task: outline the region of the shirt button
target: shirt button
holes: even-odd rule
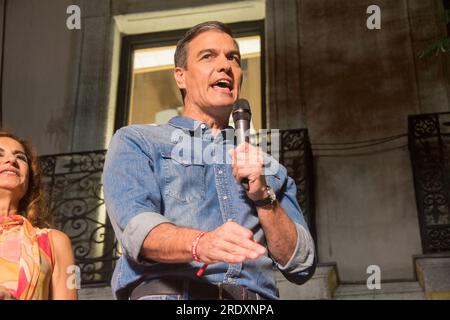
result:
[[[223,200],[227,200],[229,198],[227,196],[223,196]]]
[[[222,172],[224,171],[220,170],[217,172],[221,175],[224,173]]]
[[[205,129],[206,127],[206,125],[205,124],[201,124],[201,129]]]

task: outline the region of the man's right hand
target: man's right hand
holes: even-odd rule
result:
[[[223,262],[232,264],[237,263],[241,263],[248,259],[256,259],[265,254],[266,252],[266,248],[254,241],[252,232],[248,229],[234,222],[229,221],[212,231],[206,233],[200,240],[197,247],[197,253],[200,260],[208,264]]]
[[[234,222],[229,221],[215,229],[206,233],[200,239],[197,245],[197,255],[202,262],[209,264],[220,262],[231,263],[241,263],[248,259],[256,259],[265,254],[267,249],[253,240],[253,233],[248,229]],[[141,248],[140,257],[149,261],[167,263],[187,263],[193,261],[192,251],[192,243],[199,234],[200,230],[181,227],[168,223],[162,223],[151,230],[145,239]]]

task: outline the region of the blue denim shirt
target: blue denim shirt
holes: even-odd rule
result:
[[[195,272],[202,266],[198,262],[166,264],[143,259],[140,255],[142,245],[149,232],[161,223],[172,223],[178,226],[210,231],[220,226],[230,219],[251,230],[256,241],[266,246],[266,240],[255,207],[243,188],[233,177],[227,149],[233,146],[227,135],[233,130],[230,126],[214,137],[209,127],[190,118],[180,116],[171,119],[167,125],[135,125],[122,128],[115,133],[107,153],[103,178],[106,207],[114,229],[123,251],[113,274],[112,289],[117,299],[128,298],[130,291],[142,281],[156,278],[177,276],[199,280]],[[273,275],[273,263],[292,282],[303,283],[312,276],[315,266],[315,252],[313,242],[296,199],[296,187],[294,181],[287,176],[286,169],[280,165],[276,173],[266,176],[266,181],[276,193],[280,204],[296,225],[298,237],[295,251],[287,264],[282,266],[273,261],[268,254],[255,260],[247,260],[241,264],[218,263],[209,266],[201,279],[214,283],[231,283],[243,285],[269,299],[277,299],[278,292]],[[192,154],[176,149],[187,136],[193,137],[190,141]],[[203,161],[202,157],[207,153],[215,160],[211,163]]]

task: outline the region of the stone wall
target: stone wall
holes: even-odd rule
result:
[[[311,138],[316,170],[316,213],[319,259],[322,263],[336,261],[342,282],[363,282],[367,277],[366,268],[372,264],[381,266],[382,281],[414,278],[412,256],[421,252],[421,248],[413,181],[406,136],[390,141],[380,140],[370,143],[347,145],[341,143],[371,140],[407,133],[407,115],[416,113],[449,110],[447,57],[443,55],[427,60],[420,60],[416,54],[434,40],[446,35],[441,1],[365,1],[291,0],[281,1],[270,0],[266,7],[270,100],[270,127],[307,127]],[[381,8],[381,30],[370,30],[366,27],[367,7],[375,3]]]
[[[407,133],[407,114],[449,110],[448,59],[442,55],[429,60],[418,60],[416,52],[435,39],[446,34],[441,0],[376,1],[382,11],[382,29],[370,31],[366,27],[366,9],[374,1],[362,0],[335,1],[325,0],[267,0],[266,27],[268,109],[271,128],[308,128],[314,150],[316,173],[316,213],[319,258],[321,262],[337,261],[341,281],[366,281],[366,266],[373,264],[381,266],[383,280],[413,279],[412,255],[421,253],[421,249],[411,169],[405,138],[361,149],[323,151],[319,143],[338,143],[373,139]],[[112,74],[114,48],[120,48],[120,36],[113,32],[115,26],[113,16],[222,3],[228,1],[60,0],[7,0],[2,93],[2,107],[3,125],[36,144],[40,155],[105,148],[112,133],[111,119],[114,119],[115,78]],[[66,27],[66,8],[72,4],[80,5],[82,12],[82,30],[69,31]]]

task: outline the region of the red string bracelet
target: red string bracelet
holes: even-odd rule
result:
[[[206,264],[202,264],[204,265],[198,270],[197,275],[199,277],[201,277],[205,271],[208,266],[208,264],[204,263]]]
[[[200,239],[204,236],[206,232],[201,232],[194,240],[192,244],[191,251],[192,256],[195,261],[200,262],[201,262],[200,258],[198,257],[197,250],[198,244]],[[198,270],[197,275],[199,277],[201,277],[205,271],[208,265],[209,264],[204,263],[200,269]]]
[[[206,232],[201,232],[194,240],[192,243],[191,252],[193,259],[198,262],[202,262],[198,256],[197,251],[198,244],[200,239],[204,236]]]

